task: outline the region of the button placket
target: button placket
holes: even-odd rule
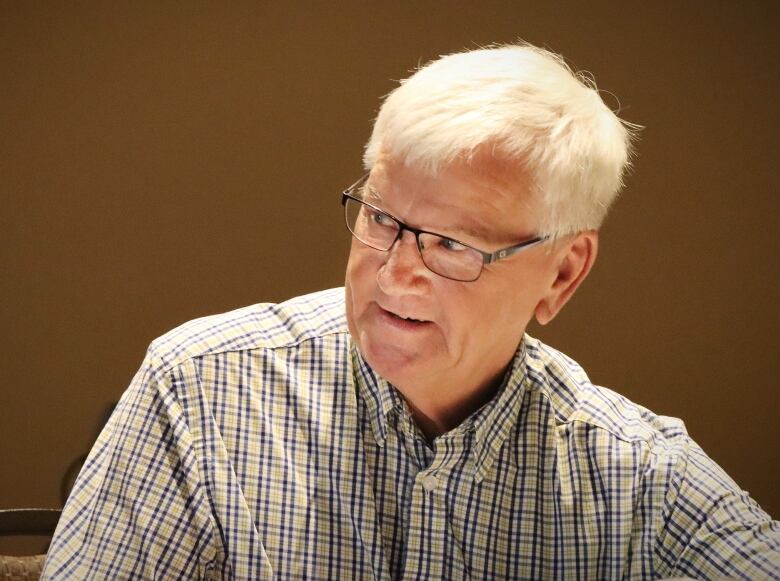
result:
[[[431,473],[427,473],[420,479],[423,487],[427,492],[432,492],[436,490],[439,485],[439,479],[435,474]]]
[[[407,550],[403,578],[445,578],[446,548],[448,544],[449,527],[447,521],[446,499],[444,495],[452,458],[444,441],[438,439],[434,441],[432,460],[427,468],[416,473],[411,500]]]

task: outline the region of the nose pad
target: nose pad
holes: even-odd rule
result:
[[[422,260],[416,237],[412,232],[403,232],[401,237],[397,240],[387,253],[387,259],[377,272],[377,280],[382,291],[388,294],[397,294],[402,291],[407,293],[411,289],[419,288],[420,284],[425,278],[425,273],[429,272]]]
[[[424,267],[416,236],[411,232],[405,231],[399,237],[388,251],[388,257],[385,264],[392,263],[406,262],[419,263]]]

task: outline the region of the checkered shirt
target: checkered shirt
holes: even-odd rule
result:
[[[526,335],[496,397],[456,428],[427,444],[400,395],[368,366],[351,342],[345,322],[343,289],[333,289],[276,305],[263,304],[187,323],[152,343],[143,364],[96,443],[66,505],[46,561],[44,579],[616,579],[649,579],[675,576],[780,578],[780,524],[774,521],[689,438],[681,421],[655,415],[609,390],[592,385],[576,362]]]

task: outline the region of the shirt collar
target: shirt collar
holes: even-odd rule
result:
[[[474,466],[474,477],[477,482],[481,481],[489,470],[501,447],[516,424],[525,390],[526,368],[526,341],[524,337],[505,375],[500,388],[494,397],[457,427],[442,437],[451,437],[473,431],[472,455]],[[370,423],[377,445],[384,446],[387,437],[388,415],[393,411],[401,412],[404,406],[402,396],[384,379],[373,371],[359,352],[354,342],[350,341],[353,372],[359,392],[367,407]]]
[[[354,377],[357,384],[358,392],[367,406],[369,419],[375,440],[380,447],[384,445],[387,434],[387,416],[393,409],[401,409],[403,405],[401,397],[389,383],[374,372],[360,353],[354,342],[350,340],[350,352]]]
[[[517,423],[524,394],[526,390],[526,337],[524,337],[505,375],[501,386],[495,396],[469,419],[473,419],[473,428],[475,436],[473,453],[476,482],[481,481],[488,472],[500,449]]]

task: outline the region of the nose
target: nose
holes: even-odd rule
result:
[[[388,295],[396,296],[414,294],[420,294],[426,290],[430,272],[424,264],[418,248],[415,234],[409,231],[404,231],[387,253],[387,259],[377,272],[377,281],[381,290]]]

